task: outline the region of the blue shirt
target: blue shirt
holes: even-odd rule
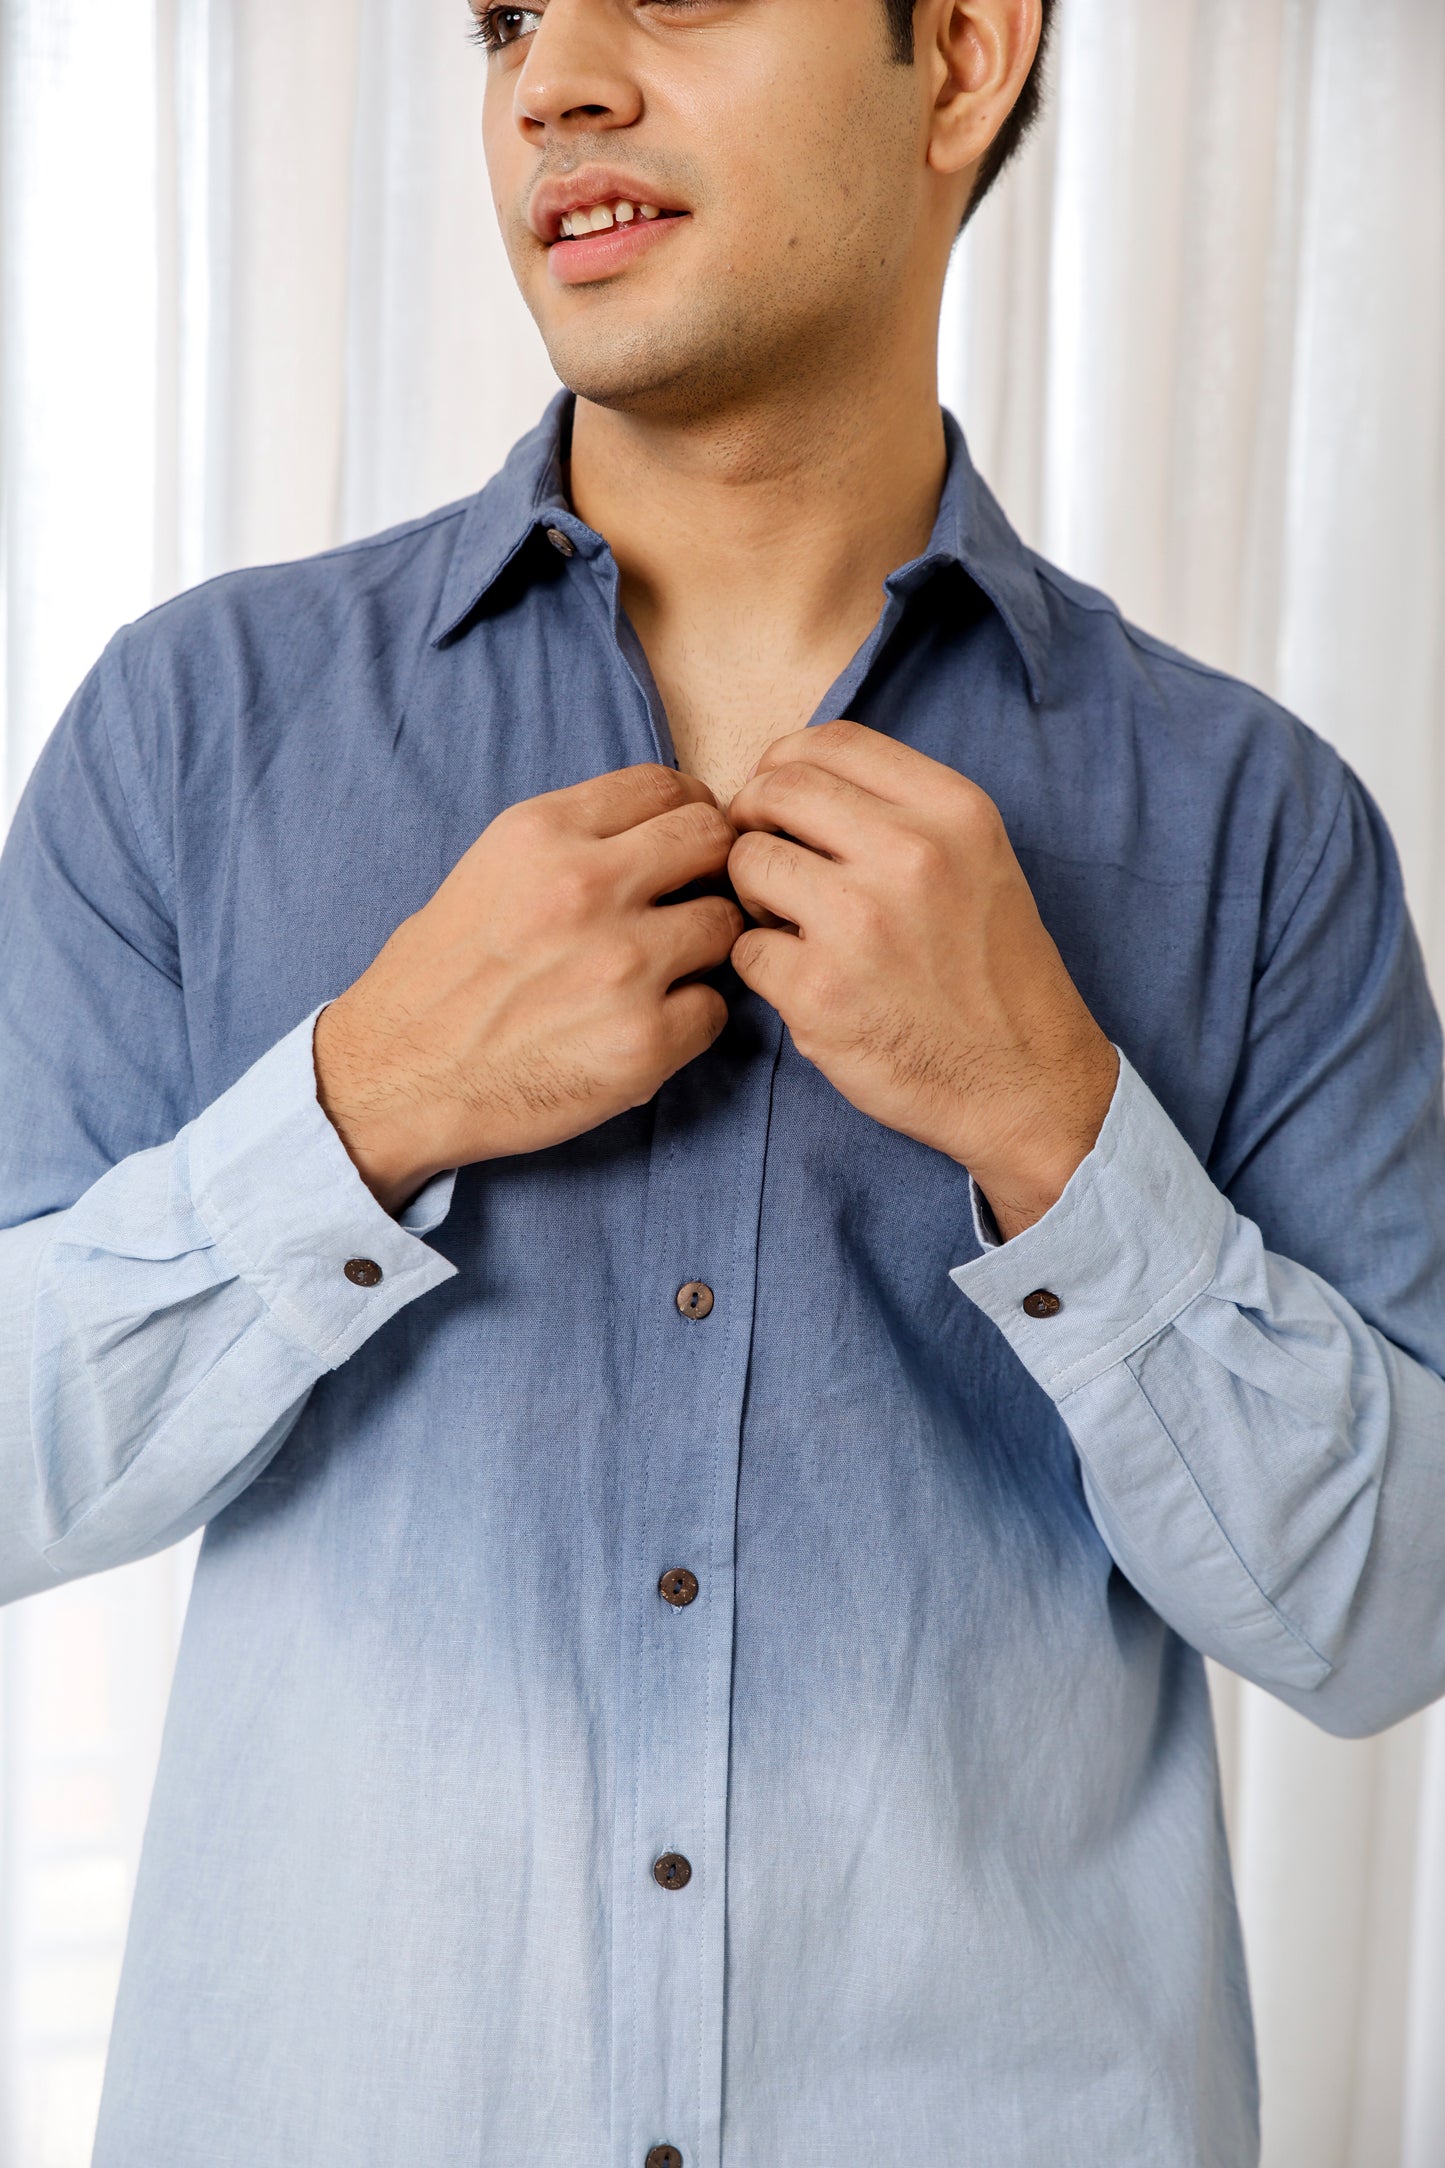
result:
[[[1068,968],[1125,1061],[1099,1144],[1044,1220],[999,1247],[959,1166],[856,1112],[797,1052],[775,1014],[724,971],[730,1027],[648,1105],[564,1146],[443,1176],[396,1222],[374,1205],[315,1101],[310,1024],[509,802],[672,751],[606,543],[569,510],[560,479],[565,396],[480,496],[376,540],[195,591],[118,635],[49,742],[0,870],[0,1591],[7,1599],[150,1552],[206,1522],[136,1898],[96,2153],[97,2168],[637,2168],[666,2145],[689,2167],[1247,2168],[1258,2143],[1250,2026],[1201,1651],[1342,1734],[1384,1727],[1445,1689],[1445,1190],[1438,1031],[1381,818],[1332,751],[1262,697],[1167,650],[1021,546],[949,428],[949,474],[929,549],[890,578],[876,630],[823,702],[968,773],[994,797]],[[692,1280],[714,1292],[706,1318],[677,1307]],[[659,1594],[673,1569],[697,1578],[690,1604]]]

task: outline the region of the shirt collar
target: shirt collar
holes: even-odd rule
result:
[[[605,550],[605,542],[570,510],[563,485],[564,448],[570,438],[574,395],[564,390],[555,395],[538,425],[517,442],[500,471],[465,508],[439,604],[431,640],[438,646],[456,634],[536,531],[553,529],[565,535],[575,555],[592,558]],[[943,564],[958,564],[998,613],[1019,652],[1036,703],[1045,697],[1049,635],[1048,607],[1032,557],[972,463],[961,428],[951,413],[943,410],[948,467],[935,526],[924,554],[889,578],[889,591],[907,595]]]

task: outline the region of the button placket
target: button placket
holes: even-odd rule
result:
[[[720,2168],[720,2146],[728,1777],[737,1471],[752,1314],[757,1228],[772,1079],[782,1028],[760,1003],[712,1049],[710,1076],[682,1072],[658,1095],[639,1286],[640,1324],[625,1461],[618,1471],[622,1518],[618,1720],[612,1897],[613,2142],[609,2168],[639,2168],[661,2128],[690,2168]]]

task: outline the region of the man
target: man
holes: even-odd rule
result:
[[[5,1595],[150,1552],[205,1522],[101,2111],[100,2167],[902,2168],[1242,2168],[1257,2156],[1249,2023],[1201,1650],[1341,1734],[1386,1726],[1445,1689],[1445,1167],[1438,1037],[1388,838],[1360,786],[1319,741],[1260,697],[1159,647],[1016,540],[936,405],[934,335],[948,249],[1036,96],[1040,1],[542,0],[480,11],[489,166],[514,268],[570,390],[479,497],[377,540],[186,596],[115,640],[43,756],[3,863]]]

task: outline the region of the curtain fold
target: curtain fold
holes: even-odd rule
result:
[[[1336,0],[1063,0],[1050,117],[955,254],[942,329],[940,379],[984,471],[1027,538],[1157,633],[1266,687],[1339,746],[1386,809],[1439,988],[1445,985],[1445,881],[1436,844],[1445,794],[1445,13],[1436,0],[1379,0],[1366,21]],[[480,155],[481,63],[460,0],[111,0],[0,0],[0,820],[73,686],[117,624],[212,572],[325,547],[471,491],[539,412],[555,381],[505,268]],[[1269,2168],[1442,2168],[1445,2131],[1445,1708],[1369,1742],[1339,1742],[1235,1679],[1215,1676],[1222,1763],[1260,2039]],[[87,2159],[125,1917],[195,1545],[0,1614],[0,2168],[79,2168]]]

